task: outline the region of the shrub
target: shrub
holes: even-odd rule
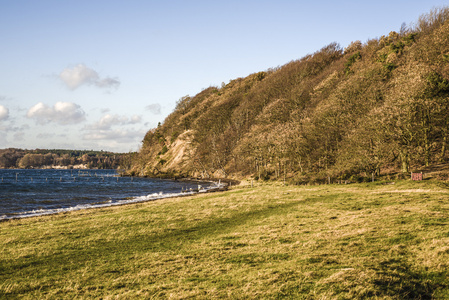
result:
[[[383,65],[383,67],[387,70],[391,72],[392,71],[397,67],[394,63],[389,62]]]
[[[345,73],[348,74],[351,72],[350,68],[357,60],[361,59],[361,56],[360,51],[357,51],[357,52],[353,54],[350,56],[345,64]]]
[[[168,152],[168,149],[166,145],[164,145],[160,153],[162,154],[160,155],[162,155]]]

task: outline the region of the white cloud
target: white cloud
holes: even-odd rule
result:
[[[10,124],[10,125],[0,126],[0,131],[14,132],[25,131],[30,129],[30,126],[26,124],[23,125],[19,127],[15,126]]]
[[[9,109],[2,105],[0,105],[0,121],[4,121],[4,120],[8,119],[9,115]]]
[[[115,130],[100,130],[92,131],[84,135],[83,138],[85,140],[109,140],[114,141],[118,143],[130,143],[135,142],[143,137],[145,133],[144,131],[134,130],[126,130],[119,129]]]
[[[113,87],[117,88],[120,84],[120,81],[116,78],[103,78],[105,79],[100,79],[94,82],[95,86],[102,88],[108,88]]]
[[[8,146],[8,144],[7,135],[5,134],[0,134],[0,147],[3,148]]]
[[[39,139],[49,139],[54,137],[56,135],[53,133],[39,133],[36,137]]]
[[[120,116],[116,115],[106,114],[96,123],[90,126],[89,128],[94,129],[105,130],[109,129],[114,125],[122,124],[128,120],[128,118],[124,116]]]
[[[83,64],[79,64],[74,67],[65,69],[59,74],[59,78],[66,84],[69,89],[74,90],[82,85],[92,85],[101,88],[116,88],[120,85],[120,81],[116,78],[107,77],[105,78],[100,78],[99,74],[94,70],[88,67]]]
[[[24,139],[25,133],[23,132],[18,132],[14,134],[14,140],[17,141],[24,141]]]
[[[102,145],[109,143],[116,146],[120,144],[134,144],[140,142],[147,130],[141,129],[137,130],[134,128],[123,128],[126,126],[138,124],[142,122],[142,116],[134,115],[130,117],[122,115],[118,115],[106,114],[97,122],[84,127],[85,133],[82,138],[89,141],[101,141]],[[115,126],[120,127],[116,129],[112,127]]]
[[[35,120],[39,124],[43,125],[52,122],[62,125],[76,124],[81,122],[85,120],[85,113],[79,105],[69,102],[58,102],[52,107],[50,107],[41,102],[28,109],[26,116]]]
[[[142,119],[142,117],[138,115],[133,115],[130,119],[129,124],[136,124],[141,123]]]
[[[160,115],[161,113],[161,105],[159,104],[151,104],[147,106],[146,105],[145,109],[156,115]]]
[[[85,129],[92,130],[108,130],[113,126],[117,125],[124,126],[122,125],[136,124],[141,122],[141,116],[135,115],[129,118],[126,116],[122,116],[116,115],[106,114],[97,122],[91,125],[86,126]]]

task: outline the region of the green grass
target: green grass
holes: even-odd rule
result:
[[[254,188],[240,187],[226,192],[163,200],[119,207],[81,211],[57,215],[2,222],[0,228],[0,298],[48,299],[99,298],[160,298],[183,299],[193,298],[272,299],[280,298],[303,299],[449,299],[449,190],[446,184],[431,182],[400,182],[394,185],[368,184],[308,186],[263,185]]]

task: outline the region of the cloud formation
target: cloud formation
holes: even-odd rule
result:
[[[88,67],[83,64],[79,64],[74,67],[65,69],[59,74],[59,78],[64,82],[69,89],[74,90],[83,85],[95,86],[99,88],[118,88],[120,84],[119,78],[110,78],[112,77],[101,78],[98,73],[94,70]]]
[[[48,139],[52,138],[56,136],[54,133],[39,133],[36,137],[39,139]]]
[[[133,130],[127,130],[117,129],[115,130],[103,130],[93,131],[85,134],[83,137],[84,140],[110,140],[119,143],[131,143],[137,140],[141,139],[144,133],[143,131]]]
[[[4,120],[8,119],[9,115],[9,109],[2,105],[0,105],[0,121],[4,121]]]
[[[121,126],[125,125],[136,124],[141,122],[141,116],[135,115],[129,118],[126,116],[122,116],[116,115],[106,114],[97,122],[91,125],[86,126],[85,129],[92,130],[109,130],[112,126],[117,125],[121,125]]]
[[[159,104],[151,104],[147,106],[146,105],[145,109],[156,115],[160,115],[161,113],[161,105]]]
[[[85,133],[82,138],[84,140],[93,141],[110,142],[115,145],[127,143],[135,143],[141,140],[145,133],[145,130],[141,129],[129,128],[126,129],[123,127],[142,123],[142,116],[134,115],[130,117],[122,115],[105,114],[99,121],[84,127]],[[115,126],[120,128],[112,128]]]
[[[15,133],[13,137],[14,137],[14,141],[24,141],[25,139],[24,140],[25,133],[23,132],[19,132]]]
[[[8,144],[7,135],[5,134],[1,134],[0,137],[0,147],[2,148],[6,148]]]
[[[62,125],[76,124],[81,122],[85,120],[85,113],[80,106],[74,103],[68,102],[57,102],[52,108],[41,102],[40,101],[39,103],[35,105],[29,109],[26,115],[27,117],[35,120],[39,124],[43,125],[52,122]]]

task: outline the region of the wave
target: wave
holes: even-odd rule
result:
[[[106,207],[122,205],[143,202],[152,201],[167,198],[171,198],[175,197],[186,196],[218,190],[225,186],[221,184],[218,184],[215,186],[204,188],[186,190],[179,193],[164,193],[162,192],[149,194],[144,196],[140,196],[127,199],[115,200],[114,201],[110,200],[93,203],[89,204],[85,204],[62,208],[42,209],[34,209],[29,211],[6,214],[0,216],[0,221],[11,219],[16,219],[48,215],[80,210]]]

